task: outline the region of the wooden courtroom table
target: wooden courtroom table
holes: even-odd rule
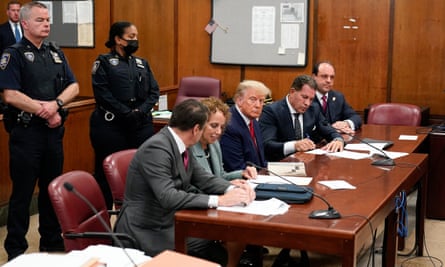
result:
[[[356,266],[357,257],[360,252],[370,246],[372,239],[372,233],[366,218],[370,220],[374,229],[385,221],[383,266],[395,266],[397,238],[397,215],[395,211],[395,199],[401,191],[408,191],[418,185],[419,190],[418,197],[416,234],[421,248],[423,243],[425,208],[425,186],[428,169],[428,158],[426,154],[412,154],[395,160],[397,166],[384,169],[371,165],[371,159],[353,160],[323,155],[315,155],[303,153],[296,153],[285,160],[305,162],[307,174],[314,178],[310,185],[316,193],[325,198],[343,217],[339,219],[329,220],[307,218],[313,210],[328,208],[324,202],[315,197],[308,204],[292,205],[288,212],[282,215],[264,216],[219,211],[214,209],[202,210],[183,210],[176,213],[175,238],[176,251],[185,252],[185,241],[187,237],[196,237],[278,247],[284,247],[340,256],[342,260],[342,266]],[[364,125],[358,136],[378,139],[391,140],[395,142],[391,150],[412,152],[418,150],[426,136],[421,134],[418,141],[397,141],[399,134],[416,134],[415,127],[381,126]],[[347,181],[358,188],[354,190],[332,190],[316,182],[329,179]],[[422,248],[417,253],[422,255]]]

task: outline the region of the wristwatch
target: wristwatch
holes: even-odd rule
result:
[[[58,98],[55,100],[59,108],[62,108],[64,104],[64,102],[59,98]]]

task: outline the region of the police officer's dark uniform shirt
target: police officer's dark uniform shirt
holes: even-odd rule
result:
[[[8,233],[4,245],[10,259],[24,253],[28,247],[26,237],[29,225],[29,207],[34,189],[37,182],[39,186],[38,200],[39,204],[39,215],[40,251],[64,251],[60,227],[48,196],[47,188],[50,182],[62,173],[64,159],[63,146],[64,126],[49,128],[43,118],[27,113],[30,119],[25,121],[22,116],[10,129],[9,140],[10,174],[13,186],[8,208]],[[20,42],[4,50],[0,60],[0,90],[10,89],[19,91],[33,99],[45,101],[53,101],[66,87],[75,82],[75,78],[66,61],[63,52],[54,46],[44,43],[39,49],[24,37]],[[20,112],[17,108],[8,107],[8,110],[15,109]],[[8,111],[8,116],[13,116]]]
[[[62,50],[53,51],[47,43],[43,43],[40,49],[36,47],[24,37],[21,42],[10,47],[5,50],[0,60],[0,90],[7,89],[13,89],[18,90],[34,99],[46,101],[52,101],[70,84],[76,82],[75,78],[65,59]]]
[[[111,112],[118,117],[127,113],[134,109],[138,109],[149,116],[153,107],[159,98],[159,86],[146,60],[138,57],[130,56],[128,59],[120,57],[117,53],[113,52],[108,54],[100,55],[94,63],[92,73],[92,81],[96,104],[106,110]]]
[[[90,139],[95,152],[95,171],[94,175],[104,195],[108,209],[112,207],[112,195],[104,173],[102,163],[105,157],[116,151],[138,147],[146,140],[154,134],[151,110],[159,98],[159,87],[147,61],[141,58],[132,56],[122,57],[114,51],[110,53],[99,55],[92,68],[92,80],[93,90],[96,102],[96,108],[90,117]]]

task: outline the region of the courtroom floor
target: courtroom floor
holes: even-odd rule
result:
[[[425,219],[425,241],[424,256],[429,255],[438,259],[428,258],[418,258],[403,262],[410,257],[399,255],[397,259],[397,266],[403,267],[414,266],[442,266],[445,261],[445,221]],[[334,267],[341,266],[341,262],[339,258],[332,256],[324,255],[308,252],[310,260],[311,267]],[[38,252],[38,245],[39,235],[37,231],[38,215],[33,215],[31,218],[31,225],[27,237],[29,244],[29,248],[26,253]],[[409,236],[406,241],[405,251],[400,251],[399,254],[406,254],[414,247],[414,232],[413,230],[415,221],[410,214],[414,214],[414,210],[408,210]],[[0,265],[3,265],[7,259],[6,253],[3,247],[3,243],[6,235],[6,226],[0,227],[0,241],[2,245],[0,252]],[[275,248],[269,248],[269,254],[265,255],[263,267],[271,267],[274,259],[281,249]],[[358,267],[374,266],[371,264],[368,265],[368,254],[365,254],[358,259]],[[375,253],[375,266],[381,266],[381,254]],[[291,255],[298,261],[300,251],[292,250]],[[377,240],[376,248],[381,247],[381,238]],[[408,200],[408,205],[411,206],[409,203],[414,201]]]

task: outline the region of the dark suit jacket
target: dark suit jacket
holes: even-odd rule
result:
[[[350,120],[354,123],[356,130],[360,128],[362,124],[362,121],[360,115],[358,115],[346,101],[344,95],[340,92],[332,90],[328,93],[327,110],[325,116],[329,123],[333,123],[337,121]],[[322,111],[322,105],[316,96],[316,98],[312,103],[312,105],[317,105]]]
[[[264,154],[263,139],[258,122],[254,119],[254,127],[258,148],[258,152],[251,138],[249,129],[237,109],[236,109],[234,104],[230,109],[232,115],[223,135],[222,136],[220,142],[222,150],[224,167],[226,171],[244,170],[246,167],[246,162],[250,161],[263,167],[267,165]]]
[[[263,137],[264,143],[265,153],[268,161],[278,161],[289,155],[284,155],[283,151],[284,143],[286,142],[295,140],[295,132],[293,124],[293,118],[287,105],[286,98],[280,100],[264,107],[262,114],[259,121]],[[321,112],[320,108],[316,105],[311,105],[303,115],[303,133],[305,137],[321,136],[329,142],[335,138],[341,138],[341,136],[327,121]],[[314,140],[316,143],[318,140]]]
[[[0,53],[2,53],[4,49],[10,46],[11,45],[16,43],[15,36],[8,21],[0,25]]]
[[[208,208],[209,194],[223,194],[230,184],[227,180],[214,176],[199,165],[189,151],[189,164],[186,171],[182,159],[174,139],[168,128],[164,127],[163,129],[140,146],[130,164],[127,177],[126,184],[124,203],[116,223],[115,231],[129,234],[137,240],[137,248],[149,255],[154,256],[166,249],[174,250],[174,215],[176,211],[183,209]],[[188,191],[192,185],[206,193],[196,194]]]

